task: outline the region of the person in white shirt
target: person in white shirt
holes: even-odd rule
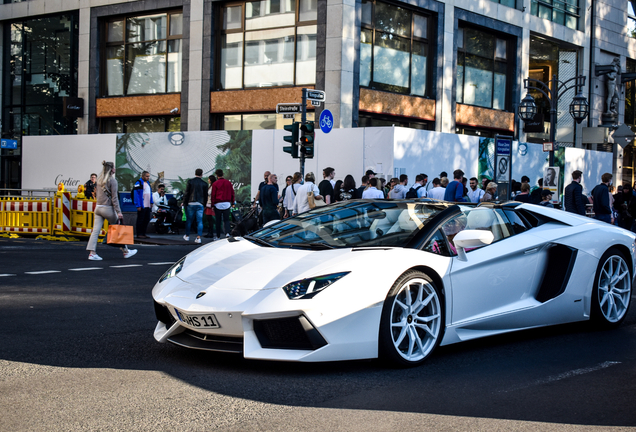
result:
[[[431,199],[439,200],[443,200],[444,198],[445,192],[445,188],[441,188],[441,181],[439,178],[435,178],[432,182],[433,187],[427,192],[427,197]],[[448,183],[448,179],[446,177],[446,184]]]
[[[377,189],[378,181],[379,180],[375,177],[369,180],[370,186],[370,187],[364,191],[362,195],[362,199],[384,199],[384,193],[381,191]]]
[[[320,194],[318,187],[315,184],[315,178],[314,173],[310,172],[305,175],[305,183],[298,188],[297,194],[294,200],[293,207],[293,215],[295,215],[309,211],[311,209],[309,205],[307,196],[309,192],[314,192],[314,199],[324,199]]]
[[[486,192],[482,189],[477,187],[478,185],[478,181],[476,177],[474,177],[470,179],[470,184],[469,182],[470,189],[467,194],[470,200],[470,202],[475,203],[479,203],[483,197],[485,193]]]
[[[157,186],[157,191],[153,193],[153,200],[152,213],[156,213],[158,208],[158,204],[164,205],[168,206],[168,200],[166,195],[165,194],[165,185],[161,184]]]
[[[299,190],[302,185],[302,176],[300,172],[295,172],[291,181],[291,185],[286,187],[285,196],[283,202],[283,206],[285,210],[284,218],[290,217],[293,213],[293,207],[295,199]]]
[[[424,198],[428,197],[428,192],[426,186],[428,182],[428,178],[426,174],[419,174],[416,176],[416,180],[413,186],[417,191],[417,198]]]

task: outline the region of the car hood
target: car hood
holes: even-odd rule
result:
[[[246,240],[232,241],[225,240],[219,241],[202,248],[187,256],[183,269],[177,276],[182,281],[195,285],[200,289],[214,288],[224,290],[259,290],[280,288],[291,281],[342,271],[342,257],[351,251],[351,249],[340,249],[313,251],[297,249],[275,248],[256,245]]]

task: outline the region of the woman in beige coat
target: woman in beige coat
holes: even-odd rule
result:
[[[123,216],[119,206],[118,196],[117,194],[118,186],[114,175],[116,170],[113,162],[108,162],[104,161],[102,171],[97,180],[95,190],[96,202],[96,206],[94,214],[94,223],[90,238],[88,242],[87,248],[89,255],[88,259],[98,261],[103,259],[96,253],[97,241],[105,219],[111,224],[115,223],[119,220],[123,220]],[[130,249],[125,246],[121,248],[125,258],[129,258],[136,254],[138,250]]]

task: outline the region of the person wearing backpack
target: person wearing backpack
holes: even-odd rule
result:
[[[427,192],[425,187],[427,180],[427,176],[424,174],[419,174],[416,176],[416,180],[414,184],[405,195],[405,198],[423,198],[427,196]]]

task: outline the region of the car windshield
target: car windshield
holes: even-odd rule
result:
[[[321,207],[271,225],[247,237],[261,243],[265,242],[274,247],[286,247],[318,250],[336,248],[384,246],[393,247],[405,247],[414,236],[437,214],[445,209],[447,205],[422,202],[396,201],[346,201],[329,206]]]

